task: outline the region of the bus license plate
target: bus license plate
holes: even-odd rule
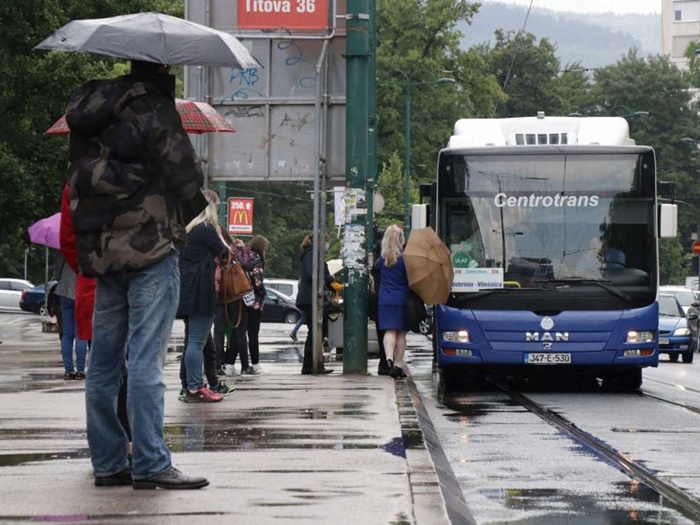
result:
[[[525,364],[539,364],[543,365],[554,364],[571,364],[571,353],[527,353],[525,356]]]
[[[670,342],[669,338],[659,338],[659,344],[662,345],[666,345],[670,344]]]

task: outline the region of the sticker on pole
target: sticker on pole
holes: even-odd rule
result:
[[[252,235],[253,231],[253,221],[254,199],[250,198],[228,198],[228,233],[236,235]]]

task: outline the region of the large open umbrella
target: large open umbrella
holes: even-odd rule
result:
[[[91,53],[121,58],[139,60],[170,65],[191,65],[233,67],[243,69],[260,67],[259,63],[242,43],[232,35],[206,26],[160,13],[148,12],[97,19],[74,20],[59,29],[35,47],[35,49],[58,50],[73,52]]]
[[[61,213],[59,212],[51,216],[39,220],[31,225],[28,229],[29,236],[32,243],[45,246],[45,277],[44,300],[44,305],[48,304],[49,252],[48,248],[60,249],[60,231]]]
[[[40,220],[32,224],[28,229],[29,236],[32,243],[58,249],[60,248],[60,228],[61,214],[60,212]]]
[[[449,250],[431,227],[412,230],[403,254],[410,288],[417,293],[426,304],[437,304],[446,302],[450,293],[454,274]]]
[[[236,132],[227,121],[227,120],[208,103],[181,99],[176,99],[176,107],[181,118],[184,130],[188,133],[229,132]],[[65,116],[61,116],[45,133],[50,134],[65,135],[70,132]]]

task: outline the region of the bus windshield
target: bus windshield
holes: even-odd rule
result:
[[[643,153],[597,154],[560,152],[556,154],[467,155],[442,153],[438,181],[438,231],[450,249],[455,273],[453,292],[515,287],[546,287],[548,283],[586,281],[610,282],[614,285],[648,286],[655,267],[654,232],[654,189],[653,166]]]

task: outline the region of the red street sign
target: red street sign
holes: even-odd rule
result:
[[[700,241],[695,241],[692,246],[692,250],[696,255],[700,255]]]
[[[228,198],[228,232],[232,234],[252,235],[253,229],[253,221],[254,199],[250,198]]]
[[[293,30],[324,29],[328,26],[328,0],[238,0],[237,11],[238,29],[289,29]]]

